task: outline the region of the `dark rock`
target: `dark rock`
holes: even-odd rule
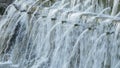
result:
[[[0,15],[4,15],[3,14],[8,5],[12,3],[14,0],[0,0]]]
[[[3,14],[5,10],[5,8],[1,7],[0,8],[0,15],[4,15]]]
[[[10,4],[15,0],[0,0],[0,3],[3,3]]]

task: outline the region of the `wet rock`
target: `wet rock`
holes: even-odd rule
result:
[[[8,5],[12,3],[14,0],[0,0],[0,15],[4,15],[3,14]]]
[[[0,0],[0,3],[3,3],[10,4],[15,0]]]
[[[5,8],[1,7],[0,8],[0,15],[4,15],[3,14],[5,10]]]

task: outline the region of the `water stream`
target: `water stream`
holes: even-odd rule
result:
[[[0,20],[0,68],[120,68],[120,16],[119,9],[120,5],[120,0],[113,0],[113,4],[105,3],[110,1],[111,0],[106,0],[106,2],[102,0],[44,0],[46,1],[40,0],[15,0],[13,3],[8,6],[3,16]]]

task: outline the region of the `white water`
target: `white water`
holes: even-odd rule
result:
[[[109,8],[112,6],[104,6],[103,7],[104,3],[102,5],[98,3],[98,0],[54,0],[51,2],[48,0],[43,1],[43,0],[17,0],[7,8],[5,14],[4,12],[5,17],[4,15],[0,20],[0,68],[120,68],[120,33],[120,13],[118,13],[119,0],[114,0],[114,4],[112,9]]]

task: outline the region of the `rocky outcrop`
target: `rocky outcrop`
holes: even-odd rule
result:
[[[2,15],[7,7],[7,6],[13,2],[13,0],[0,0],[0,15]]]

